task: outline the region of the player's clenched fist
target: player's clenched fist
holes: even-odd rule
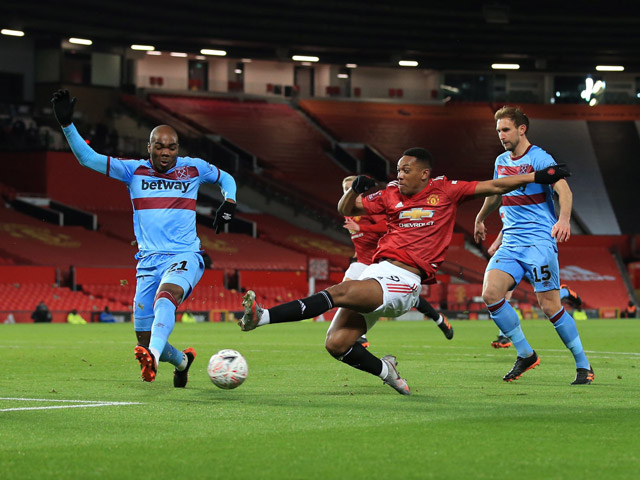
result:
[[[54,115],[61,126],[65,127],[71,124],[73,115],[76,98],[71,96],[68,90],[59,90],[52,95],[51,102],[53,105]]]
[[[571,173],[566,164],[556,164],[534,172],[535,183],[542,184],[551,184],[555,183],[559,180],[567,177],[571,175]]]

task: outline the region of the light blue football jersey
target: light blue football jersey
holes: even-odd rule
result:
[[[556,242],[551,235],[552,227],[557,221],[553,199],[553,190],[551,186],[532,183],[508,193],[503,194],[500,214],[503,224],[503,246],[525,246],[534,245],[544,242]],[[498,156],[495,163],[494,178],[502,178],[512,175],[525,174],[557,164],[548,153],[532,144],[522,156],[513,159],[508,151]]]
[[[149,159],[133,160],[119,159],[98,154],[86,144],[72,124],[63,130],[75,155],[81,164],[126,184],[130,194],[133,210],[134,231],[139,249],[136,258],[140,259],[155,254],[171,254],[201,251],[201,245],[196,230],[196,202],[199,186],[203,183],[218,183],[225,199],[235,200],[236,186],[234,179],[227,173],[202,159],[187,157],[178,157],[175,166],[165,173],[155,172]]]

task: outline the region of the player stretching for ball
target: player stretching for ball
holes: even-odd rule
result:
[[[572,206],[572,194],[567,182],[562,178],[553,187],[545,185],[531,185],[504,195],[488,196],[476,217],[474,235],[477,242],[486,238],[484,219],[499,206],[503,223],[502,243],[489,262],[485,273],[482,295],[492,318],[501,331],[510,339],[517,351],[517,356],[514,366],[502,379],[510,383],[540,363],[538,356],[526,339],[517,314],[505,298],[506,293],[517,285],[525,274],[534,288],[539,304],[565,345],[574,355],[577,373],[572,385],[589,384],[594,380],[594,372],[584,352],[574,319],[561,307],[557,242],[567,241],[570,236],[570,218]],[[550,155],[540,148],[531,144],[527,138],[529,120],[519,108],[505,106],[495,113],[499,138],[506,151],[496,158],[494,178],[505,179],[538,169],[553,168],[555,161]],[[556,217],[553,199],[554,190],[559,195],[560,217]]]
[[[74,154],[82,165],[125,183],[129,190],[133,207],[134,230],[139,250],[137,254],[137,283],[134,301],[134,323],[138,344],[135,348],[135,358],[140,362],[142,379],[147,382],[155,381],[158,361],[168,362],[175,366],[173,383],[175,387],[185,387],[188,380],[188,371],[196,355],[195,349],[189,348],[181,352],[167,342],[174,327],[176,309],[191,293],[203,274],[204,264],[195,225],[197,191],[201,183],[217,183],[226,199],[216,213],[214,224],[217,233],[233,216],[235,209],[236,183],[230,175],[201,159],[178,156],[178,135],[172,127],[165,125],[155,127],[151,132],[148,147],[150,160],[123,160],[98,154],[86,144],[71,121],[76,99],[70,97],[68,90],[60,90],[52,96],[53,109]]]
[[[410,389],[405,379],[401,378],[396,369],[396,357],[390,354],[379,359],[357,342],[358,338],[373,326],[380,317],[397,317],[408,311],[416,304],[422,282],[433,283],[439,264],[443,261],[453,233],[456,210],[459,203],[472,197],[503,194],[533,182],[552,183],[570,174],[567,170],[557,168],[516,176],[480,182],[451,181],[443,177],[431,178],[432,160],[430,153],[422,148],[412,148],[404,152],[397,165],[397,182],[392,182],[384,189],[362,198],[362,208],[356,205],[356,198],[375,185],[373,179],[359,175],[337,204],[340,214],[346,216],[386,214],[388,221],[388,232],[380,240],[372,264],[365,269],[358,279],[334,285],[312,296],[283,304],[267,310],[256,304],[254,291],[248,291],[244,298],[244,315],[238,323],[244,332],[266,324],[297,321],[317,316],[335,307],[341,307],[327,332],[325,347],[332,356],[349,365],[377,376],[401,394],[410,395]]]
[[[362,216],[346,217],[344,227],[348,229],[351,235],[351,239],[354,245],[356,261],[351,263],[345,274],[343,281],[356,280],[360,275],[373,261],[373,257],[379,240],[387,231],[387,221],[385,215]],[[420,295],[415,308],[422,313],[432,319],[441,330],[447,339],[452,339],[454,334],[453,328],[444,315],[440,314]],[[347,176],[342,183],[344,194],[350,188],[356,176]],[[369,344],[365,334],[357,341],[367,348]],[[356,199],[356,206],[362,207],[361,196]]]

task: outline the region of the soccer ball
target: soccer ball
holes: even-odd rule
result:
[[[248,373],[248,365],[244,357],[237,351],[230,349],[223,349],[211,357],[207,368],[207,372],[213,384],[222,389],[234,389],[241,385],[246,380]]]

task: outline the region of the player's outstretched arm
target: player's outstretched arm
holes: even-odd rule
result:
[[[59,90],[53,94],[51,101],[53,105],[54,115],[61,126],[64,134],[70,146],[72,151],[80,163],[82,165],[104,174],[106,174],[108,161],[108,157],[97,153],[84,141],[71,121],[76,100],[76,97],[72,98],[68,90]]]
[[[515,175],[488,181],[481,181],[476,185],[475,194],[477,196],[501,195],[517,189],[530,183],[549,184],[553,184],[571,175],[570,171],[565,164],[553,165],[531,173],[520,175]]]

